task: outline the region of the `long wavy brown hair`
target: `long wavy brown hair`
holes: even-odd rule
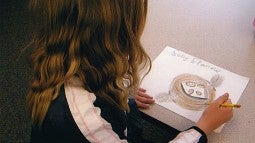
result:
[[[41,125],[45,117],[51,101],[52,101],[58,96],[60,89],[64,82],[74,76],[79,78],[83,83],[85,89],[105,99],[109,102],[123,110],[128,110],[127,100],[131,88],[134,92],[138,86],[140,81],[139,74],[141,70],[148,72],[151,66],[151,61],[141,45],[140,40],[145,23],[147,8],[147,0],[31,0],[30,3],[33,8],[41,10],[45,24],[34,38],[30,47],[33,48],[31,56],[34,73],[32,78],[31,85],[27,98],[27,107],[33,123]]]

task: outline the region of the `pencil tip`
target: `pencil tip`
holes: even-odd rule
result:
[[[240,108],[242,106],[238,104],[235,105],[236,108]]]

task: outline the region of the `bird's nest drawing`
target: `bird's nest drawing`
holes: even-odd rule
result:
[[[214,87],[219,85],[221,83],[222,79],[219,75],[213,76],[210,81],[208,81],[201,77],[196,75],[185,73],[186,74],[181,74],[175,77],[172,81],[170,85],[170,89],[168,94],[160,94],[156,96],[156,100],[159,102],[165,102],[172,101],[179,105],[180,106],[186,109],[193,110],[203,110],[208,104],[209,103],[214,100],[216,90]]]

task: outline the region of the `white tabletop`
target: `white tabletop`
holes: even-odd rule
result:
[[[255,0],[200,0],[149,0],[149,6],[146,26],[142,38],[142,42],[151,59],[154,60],[158,55],[167,45],[209,62],[237,74],[250,78],[250,80],[238,103],[239,103],[243,106],[239,109],[235,109],[233,119],[226,124],[220,134],[213,133],[208,136],[209,142],[226,143],[240,142],[245,143],[254,142],[255,136],[255,61],[255,27],[253,27],[252,23],[255,17]],[[184,130],[195,124],[193,122],[154,103],[148,110],[141,110],[150,116],[159,120],[179,130]]]

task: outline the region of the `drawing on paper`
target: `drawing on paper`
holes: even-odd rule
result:
[[[216,90],[215,87],[220,85],[223,79],[221,76],[217,75],[213,76],[210,81],[208,81],[199,76],[185,73],[177,76],[173,79],[171,84],[170,85],[170,89],[168,94],[158,94],[155,98],[157,101],[162,102],[167,102],[172,101],[179,105],[180,106],[186,109],[195,110],[202,110],[214,99]]]

